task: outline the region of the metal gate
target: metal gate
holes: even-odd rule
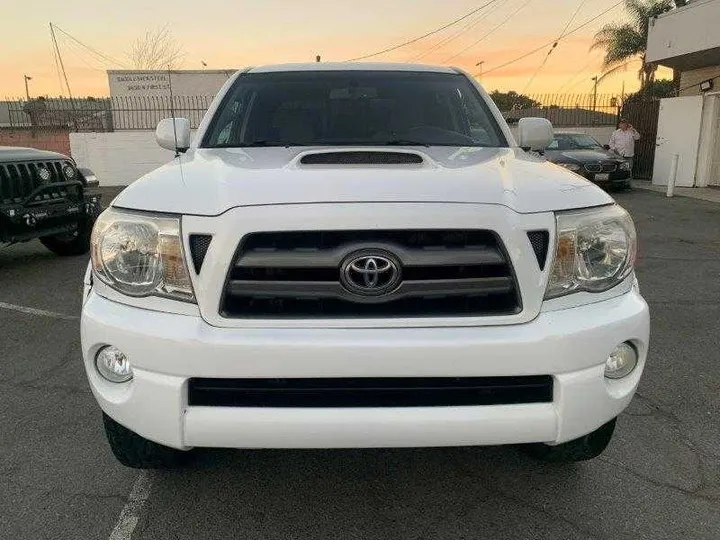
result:
[[[645,100],[631,98],[624,103],[621,112],[621,116],[629,121],[638,131],[641,135],[641,139],[635,143],[635,152],[634,175],[637,178],[651,178],[653,170],[655,153],[658,122],[660,101],[656,99]]]

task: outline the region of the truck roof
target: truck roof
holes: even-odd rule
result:
[[[445,66],[436,66],[420,64],[400,63],[345,62],[316,62],[312,63],[294,63],[262,66],[249,68],[248,72],[253,73],[291,72],[320,71],[393,71],[446,73],[450,74],[459,72],[454,68]]]

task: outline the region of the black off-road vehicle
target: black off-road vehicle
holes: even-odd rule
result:
[[[87,169],[79,169],[71,158],[58,153],[29,148],[9,147],[0,147],[0,246],[22,242],[37,238],[51,251],[62,256],[79,255],[87,252],[93,223],[101,210],[100,195],[92,190],[98,183],[93,173]]]

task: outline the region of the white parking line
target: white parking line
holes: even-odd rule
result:
[[[80,317],[45,310],[1,302],[0,303],[0,309],[4,309],[18,312],[32,315],[43,316],[63,320],[76,320]]]
[[[150,494],[152,486],[152,475],[147,471],[141,471],[134,483],[127,502],[121,512],[118,520],[114,528],[109,537],[109,540],[130,540],[139,520],[140,514]]]

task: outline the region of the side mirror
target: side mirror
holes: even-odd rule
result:
[[[166,118],[159,122],[156,129],[156,141],[160,147],[173,151],[184,152],[189,148],[191,140],[190,129],[190,123],[188,119],[182,118]]]
[[[527,118],[521,118],[518,122],[518,143],[521,148],[528,149],[534,151],[544,151],[554,139],[554,132],[551,122],[543,118],[535,118],[529,117]]]

